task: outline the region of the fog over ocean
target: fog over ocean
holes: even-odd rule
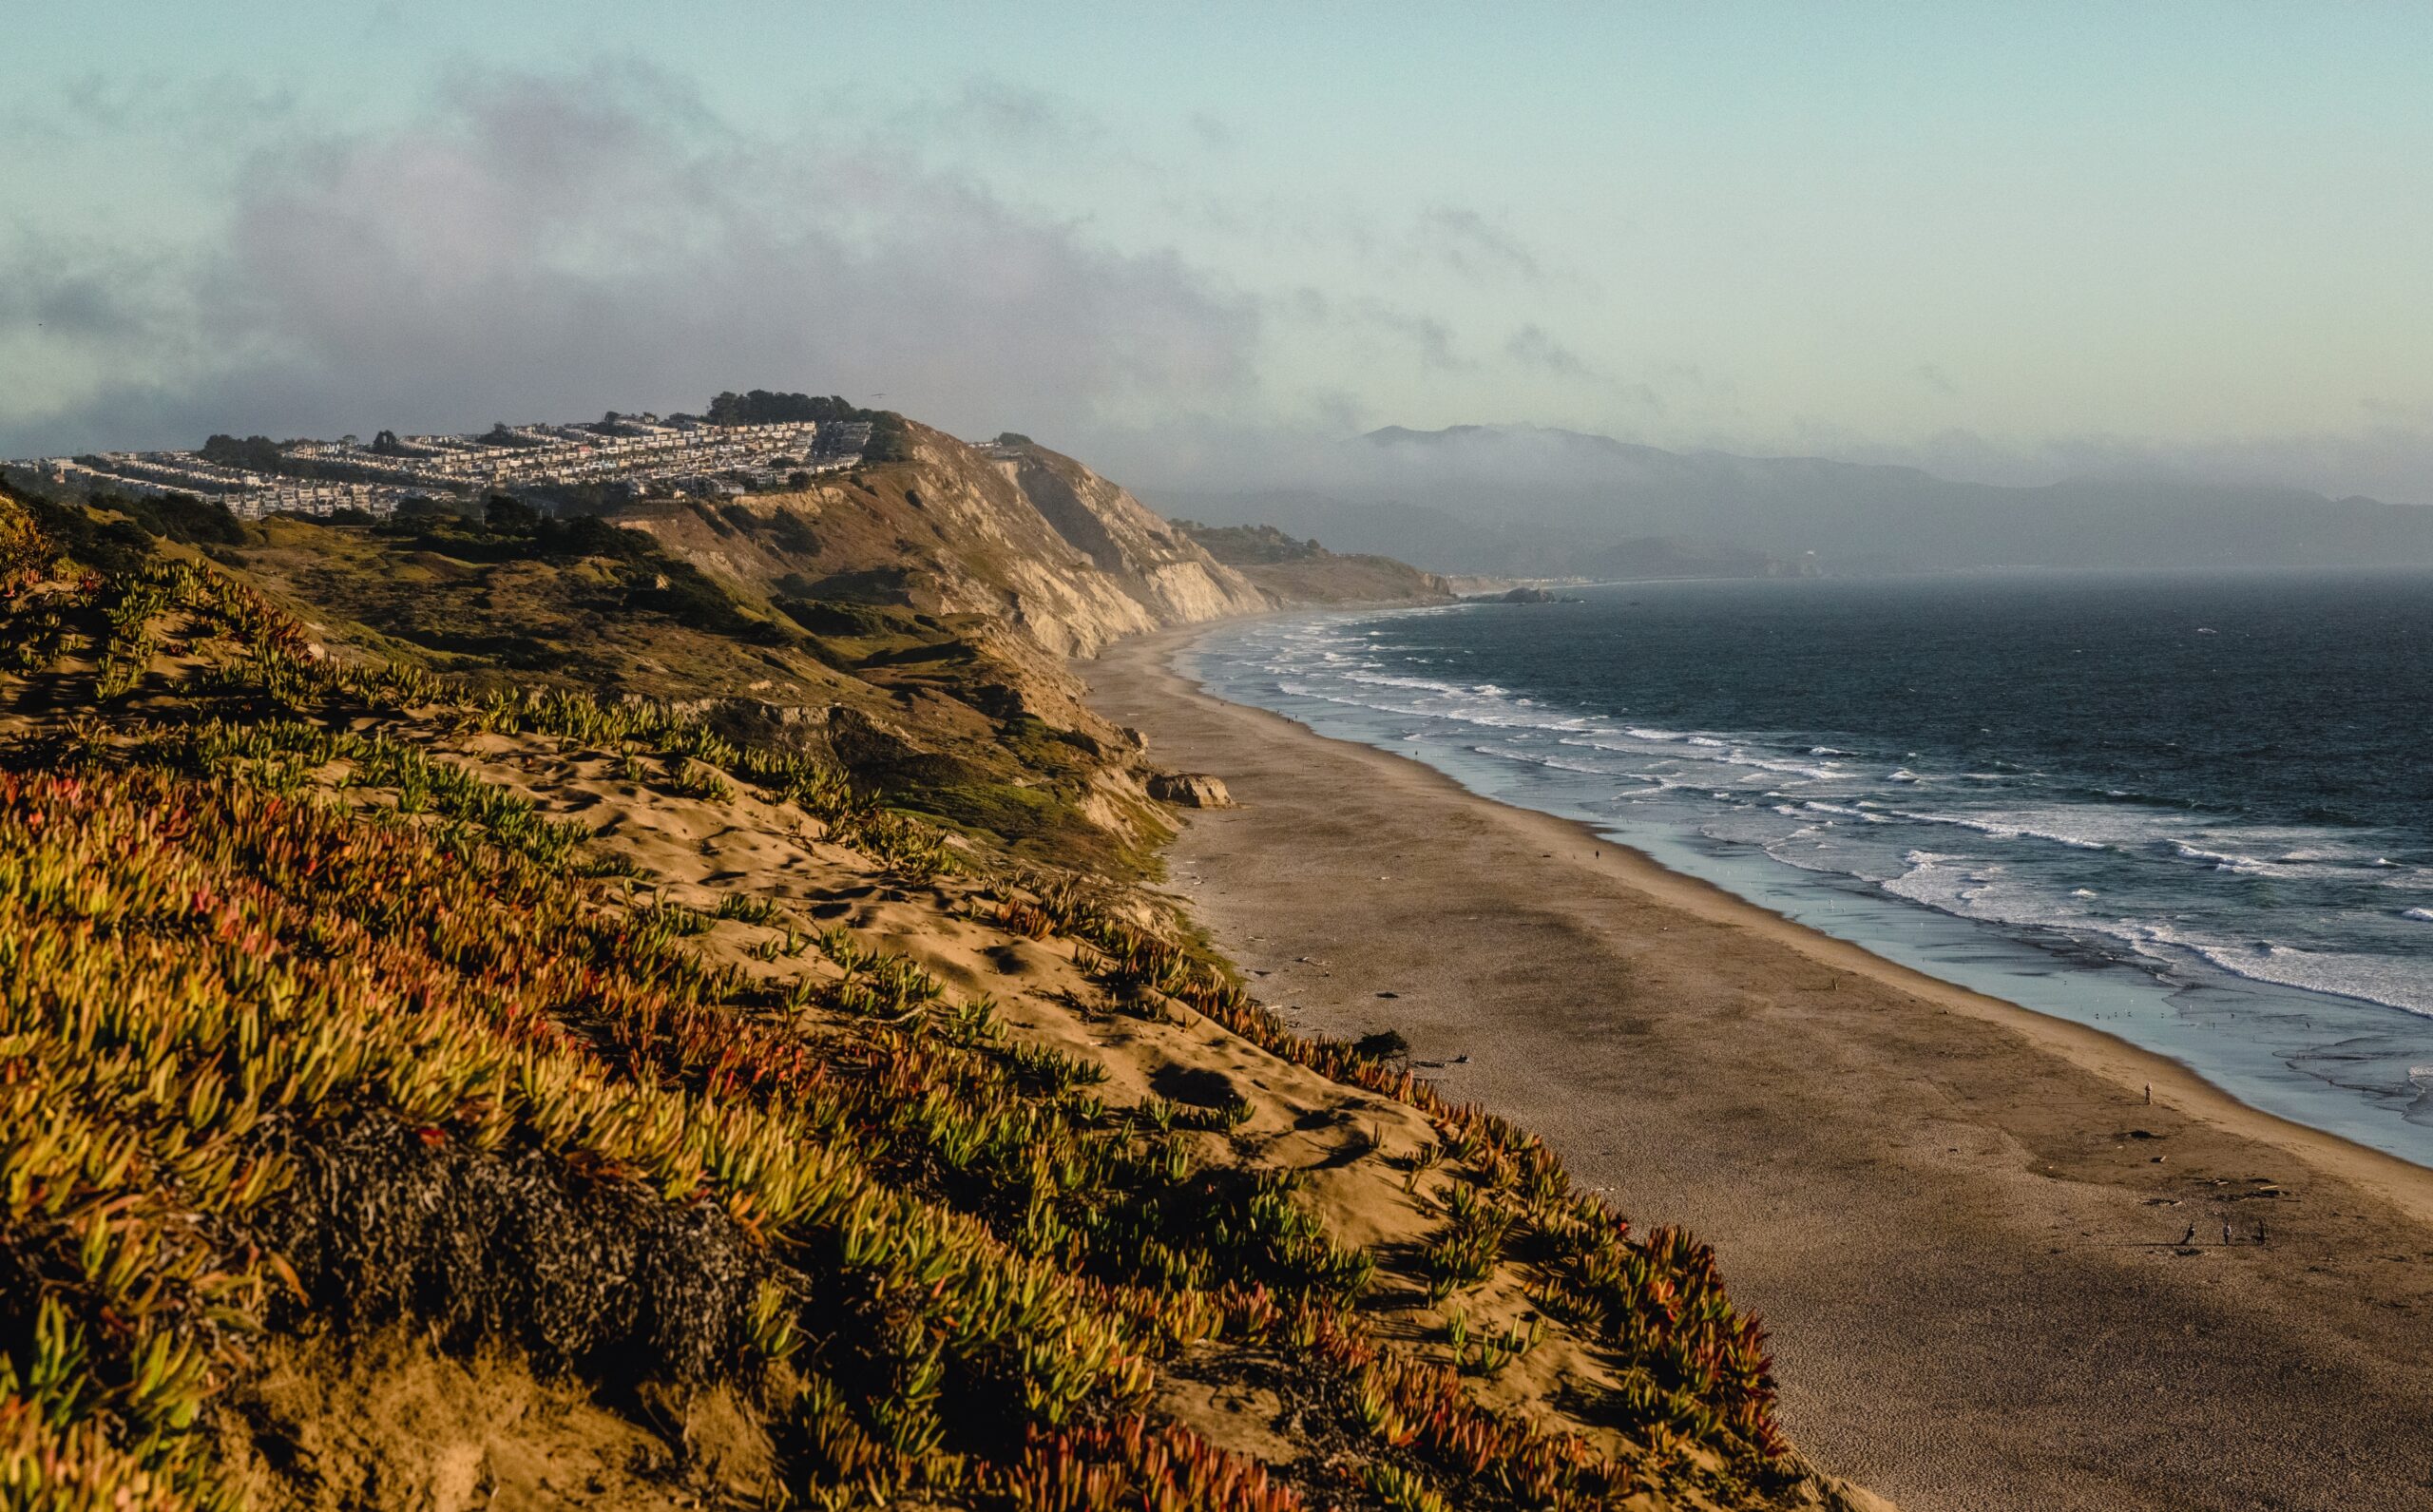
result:
[[[1296,616],[1224,627],[1197,644],[1183,661],[1213,692],[1429,762],[1481,794],[1570,817],[1799,920],[1922,969],[2171,1054],[2250,1103],[2429,1165],[2433,1158],[2433,573],[2283,573],[2141,575],[1996,574],[1910,579],[1632,584],[1573,590],[1581,603]]]

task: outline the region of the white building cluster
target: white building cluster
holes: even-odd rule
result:
[[[872,427],[861,421],[716,426],[686,416],[664,420],[646,414],[587,424],[501,426],[481,436],[420,435],[384,438],[377,450],[350,435],[335,443],[303,442],[282,447],[280,471],[264,472],[220,465],[191,451],[119,452],[40,459],[16,465],[48,480],[81,490],[149,496],[182,492],[223,503],[241,518],[282,512],[326,515],[347,508],[385,516],[410,497],[479,499],[494,492],[524,496],[594,485],[609,497],[635,497],[649,493],[726,496],[783,489],[795,476],[848,468],[859,461]]]

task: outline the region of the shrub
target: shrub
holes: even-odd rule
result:
[[[1394,1061],[1407,1059],[1410,1053],[1407,1038],[1398,1031],[1389,1029],[1367,1033],[1352,1044],[1353,1053],[1373,1061]]]

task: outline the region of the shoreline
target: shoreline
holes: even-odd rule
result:
[[[2185,1062],[2109,1030],[2027,1005],[1887,957],[1868,946],[1791,918],[1715,881],[1669,866],[1642,849],[1604,832],[1593,821],[1554,813],[1476,792],[1444,770],[1384,746],[1320,733],[1288,715],[1228,699],[1171,664],[1177,655],[1217,626],[1213,623],[1159,632],[1160,669],[1197,699],[1277,719],[1287,727],[1328,745],[1372,753],[1440,782],[1445,793],[1558,828],[1633,886],[1715,923],[1758,928],[1830,968],[1852,972],[2012,1029],[2126,1090],[2169,1089],[2174,1105],[2228,1122],[2252,1120],[2251,1132],[2317,1163],[2328,1162],[2424,1223],[2433,1224],[2433,1164],[2415,1161],[2336,1132],[2253,1104]],[[2349,1001],[2390,1011],[2408,1011],[2360,998]]]
[[[1282,714],[1225,699],[1170,664],[1173,657],[1216,625],[1201,624],[1127,641],[1125,646],[1159,641],[1159,670],[1197,699],[1274,719],[1312,739],[1385,757],[1441,784],[1446,794],[1558,828],[1592,854],[1633,886],[1715,923],[1761,928],[1823,966],[1852,972],[2013,1029],[2126,1090],[2169,1092],[2172,1104],[2228,1122],[2252,1120],[2251,1132],[2316,1163],[2327,1162],[2423,1223],[2433,1224],[2433,1168],[2249,1103],[2182,1062],[2106,1030],[2029,1007],[1886,957],[1865,946],[1791,919],[1716,883],[1669,867],[1638,848],[1601,832],[1595,823],[1546,813],[1476,793],[1435,767],[1387,749],[1321,734]]]
[[[1379,686],[1323,661],[1404,625],[1422,641],[1460,647],[1478,633],[1442,628],[1461,618],[1284,614],[1210,633],[1177,654],[1173,666],[1209,695],[1282,715],[1317,735],[1402,756],[1443,774],[1467,792],[1579,823],[1664,871],[1700,878],[1728,895],[1869,954],[2037,1016],[2088,1027],[2184,1068],[2246,1108],[2433,1170],[2433,1001],[2410,960],[2427,948],[2419,927],[2392,917],[2433,872],[2413,872],[2415,889],[2397,893],[2350,882],[2341,905],[2356,913],[2329,915],[2304,895],[2264,902],[2288,863],[2335,858],[2302,847],[2337,836],[2151,829],[2145,805],[2124,811],[1974,772],[1920,778],[1904,768],[1869,784],[1850,769],[1895,758],[1883,752],[1799,751],[1830,730],[1795,737],[1644,728],[1645,721],[1486,685],[1474,690],[1430,679],[1446,674],[1402,665]],[[2212,871],[2248,873],[2205,891],[2156,892],[2197,885],[2155,872],[2165,850]],[[2408,868],[2378,857],[2370,881],[2409,888]]]
[[[1224,777],[1245,807],[1195,816],[1168,853],[1178,896],[1289,1019],[1322,1033],[1401,1027],[1440,1082],[1549,1136],[1585,1180],[1608,1182],[1641,1226],[1682,1221],[1715,1243],[1729,1285],[1775,1327],[1790,1431],[1826,1468],[1918,1509],[1978,1506],[2407,1506],[2433,1488],[2433,1451],[2408,1425],[2433,1421],[2433,1171],[2244,1104],[2184,1066],[2104,1032],[1954,986],[1801,925],[1604,838],[1590,826],[1484,798],[1408,756],[1322,737],[1278,715],[1216,699],[1167,665],[1201,624],[1124,641],[1082,669],[1102,712],[1149,734],[1154,758]]]

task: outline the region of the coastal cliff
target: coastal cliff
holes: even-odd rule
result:
[[[1294,1036],[1139,877],[1175,820],[1149,793],[1216,801],[1087,707],[1068,658],[1138,631],[1274,607],[1281,599],[1070,459],[1011,441],[984,451],[908,422],[906,454],[780,493],[632,505],[604,519],[421,517],[367,527],[0,497],[0,944],[13,968],[0,1018],[0,1472],[74,1507],[821,1504],[992,1508],[1853,1507],[1877,1503],[1811,1472],[1780,1433],[1762,1330],[1731,1304],[1707,1247],[1575,1186],[1542,1139],[1433,1091],[1389,1035],[1354,1043]]]
[[[1159,625],[1170,626],[1266,610],[1294,601],[1260,587],[1215,557],[1183,531],[1151,512],[1131,494],[1072,459],[1025,441],[1001,441],[989,453],[1009,463],[1011,474],[1025,497],[1066,539],[1150,610]]]
[[[647,532],[688,561],[765,591],[891,603],[936,614],[982,615],[1004,621],[1058,655],[1089,657],[1115,639],[1161,627],[1273,609],[1283,602],[1217,561],[1120,488],[1068,458],[1026,443],[978,448],[908,421],[904,459],[854,469],[851,476],[708,508],[682,503],[628,507],[617,522]]]
[[[1457,596],[1446,578],[1381,555],[1335,553],[1313,540],[1297,540],[1272,526],[1218,526],[1179,519],[1176,527],[1216,558],[1286,603],[1323,605],[1447,603]]]

